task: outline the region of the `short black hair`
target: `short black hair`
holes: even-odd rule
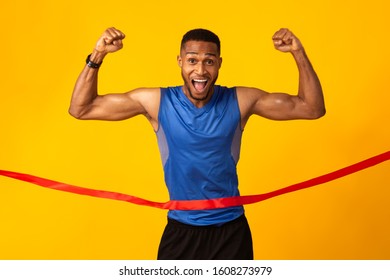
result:
[[[183,49],[186,42],[191,41],[198,41],[211,42],[217,44],[217,50],[219,55],[220,53],[220,49],[221,49],[219,37],[214,33],[208,30],[200,28],[196,29],[194,29],[187,32],[183,37],[181,43],[181,49]]]

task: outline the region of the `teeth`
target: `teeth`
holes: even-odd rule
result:
[[[203,80],[199,79],[194,79],[195,83],[196,82],[202,83],[207,82],[207,79]]]

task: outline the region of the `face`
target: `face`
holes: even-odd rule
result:
[[[219,55],[216,44],[211,42],[197,41],[187,41],[181,51],[180,56],[178,56],[178,63],[181,68],[181,72],[184,82],[184,92],[189,99],[196,105],[202,106],[210,99],[213,92],[213,87],[218,77],[218,73],[222,63],[222,59]]]

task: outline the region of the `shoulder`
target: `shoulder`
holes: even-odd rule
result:
[[[236,88],[237,95],[256,99],[259,98],[260,98],[268,94],[268,93],[263,90],[256,88],[252,87],[248,87],[238,86]]]
[[[161,98],[160,97],[161,88],[139,88],[126,92],[126,95],[131,99],[138,102],[143,105],[143,104],[157,101]]]
[[[214,85],[214,91],[220,93],[230,92],[234,93],[236,91],[236,87],[230,87],[219,85]]]
[[[259,105],[264,98],[269,95],[268,93],[260,89],[252,87],[244,87],[238,86],[240,87],[236,87],[237,98],[241,115],[242,121],[242,127],[244,127],[247,121],[252,114],[256,111],[256,107],[259,106]]]
[[[153,88],[148,88],[144,87],[146,88],[137,88],[127,92],[126,94],[130,96],[130,95],[143,96],[147,95],[152,97],[157,95],[160,93],[161,89],[162,88],[157,87]]]
[[[138,103],[143,109],[145,115],[154,119],[156,120],[160,102],[161,90],[161,88],[157,87],[155,88],[138,88],[130,91],[126,93],[129,99],[133,100],[133,101]]]
[[[250,110],[254,107],[253,106],[267,96],[268,96],[268,93],[260,89],[252,87],[236,87],[237,97],[239,103],[242,108],[243,111]]]
[[[227,100],[233,99],[237,99],[236,88],[237,87],[230,87],[218,85],[214,85],[214,92],[213,94],[218,96],[220,100],[221,99],[229,99]]]

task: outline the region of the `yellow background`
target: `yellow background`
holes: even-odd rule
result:
[[[258,87],[268,91],[297,92],[297,72],[292,56],[274,50],[271,41],[272,34],[281,27],[289,27],[301,39],[321,80],[326,98],[327,116],[317,121],[274,122],[253,116],[245,130],[239,167],[241,194],[263,193],[324,174],[389,150],[389,123],[390,5],[386,0],[272,1],[136,1],[73,1],[1,1],[0,8],[1,37],[0,98],[0,169],[32,174],[80,186],[122,192],[157,201],[168,200],[155,134],[143,116],[120,122],[79,121],[69,116],[67,110],[74,83],[97,39],[106,27],[115,26],[127,34],[124,49],[106,58],[100,73],[99,93],[122,92],[141,86],[164,86],[181,84],[180,72],[176,62],[181,36],[189,29],[200,27],[211,29],[221,37],[223,65],[218,84],[230,86],[241,85]],[[119,202],[64,193],[1,177],[0,182],[0,259],[155,259],[159,240],[166,221],[166,211]],[[256,259],[390,259],[390,166],[388,162],[336,181],[245,207],[252,228]]]

